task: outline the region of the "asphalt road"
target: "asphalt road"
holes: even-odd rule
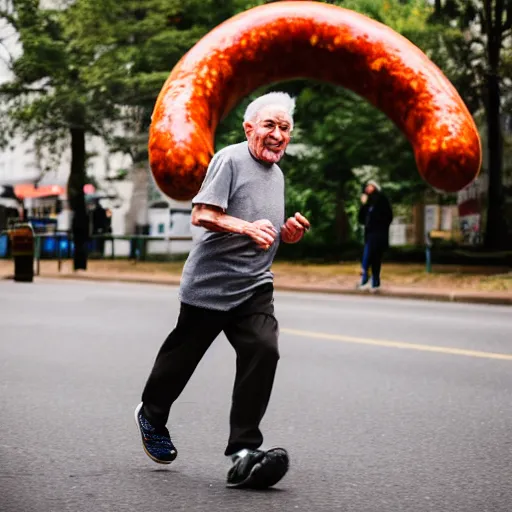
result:
[[[180,452],[177,461],[167,468],[151,463],[142,450],[132,415],[158,348],[175,322],[178,305],[175,287],[40,280],[30,284],[0,281],[0,511],[5,512],[229,511],[460,512],[508,512],[512,511],[512,308],[373,298],[276,293],[276,308],[281,327],[281,359],[272,399],[263,426],[267,446],[284,445],[290,452],[292,464],[289,474],[274,490],[259,492],[226,489],[224,484],[228,463],[222,455],[227,437],[230,396],[234,373],[234,352],[222,335],[211,347],[171,414],[171,432]]]

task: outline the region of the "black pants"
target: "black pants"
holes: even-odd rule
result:
[[[278,350],[278,323],[274,316],[273,297],[273,285],[267,284],[258,288],[253,296],[241,305],[227,312],[210,310],[182,304],[177,324],[160,349],[142,395],[144,413],[155,427],[164,426],[167,422],[172,404],[180,395],[201,359],[217,336],[223,331],[236,352],[236,372],[230,418],[230,435],[225,455],[230,455],[244,448],[255,449],[262,445],[263,439],[259,426],[269,402],[279,355]]]

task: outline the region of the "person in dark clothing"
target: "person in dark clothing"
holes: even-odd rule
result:
[[[361,281],[357,288],[362,289],[366,289],[369,284],[369,271],[371,267],[371,291],[377,291],[380,287],[380,276],[382,259],[385,252],[389,245],[389,227],[393,219],[393,215],[392,208],[388,199],[382,192],[380,187],[375,181],[370,180],[363,187],[363,193],[361,197],[361,204],[358,217],[358,222],[364,226],[364,237],[365,243],[362,261],[362,266]]]
[[[100,201],[97,199],[95,202],[95,206],[92,212],[92,235],[105,235],[107,232],[107,210],[101,206]],[[105,242],[104,237],[96,239],[95,247],[97,252],[102,255],[104,254]]]

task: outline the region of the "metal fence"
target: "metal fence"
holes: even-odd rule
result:
[[[192,242],[192,236],[165,236],[139,235],[121,235],[106,234],[102,235],[93,235],[89,237],[89,259],[114,259],[121,257],[136,261],[143,261],[154,258],[170,259],[173,255],[188,254],[188,247],[175,250],[177,243]],[[61,270],[63,260],[73,258],[73,238],[71,233],[63,231],[49,233],[34,233],[34,250],[35,274],[39,276],[41,260],[57,260],[59,272]],[[0,246],[0,258],[11,258],[8,239],[9,229],[0,233],[0,242],[4,242]],[[124,241],[124,250],[116,251],[116,245]],[[155,250],[150,244],[159,243],[159,250]]]

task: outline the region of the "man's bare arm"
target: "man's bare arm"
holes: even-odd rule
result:
[[[275,240],[277,233],[270,221],[262,219],[251,223],[235,217],[227,215],[222,209],[209,205],[197,204],[193,206],[191,222],[195,226],[200,226],[212,231],[219,232],[227,232],[249,236],[254,240],[257,245],[265,249],[269,248]]]
[[[229,232],[241,234],[245,234],[244,230],[249,223],[243,220],[228,215],[220,208],[208,205],[197,204],[193,206],[191,222],[195,226],[200,226],[212,231],[221,232]]]

